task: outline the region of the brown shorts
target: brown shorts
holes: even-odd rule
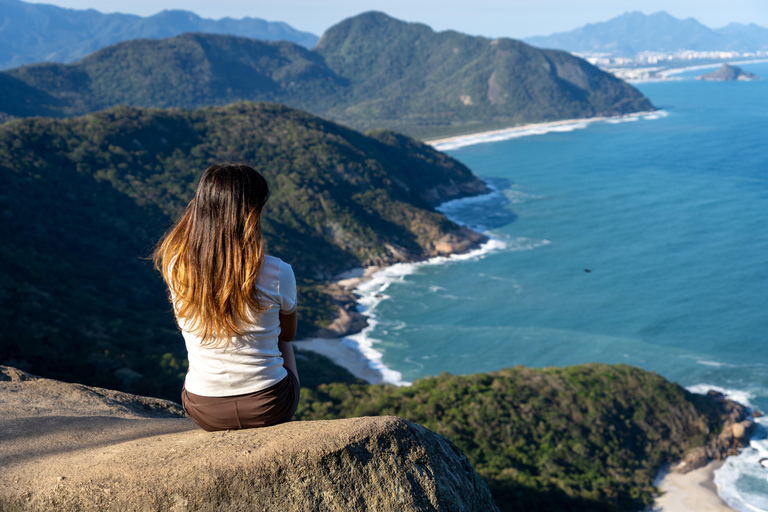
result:
[[[290,420],[296,411],[299,399],[299,384],[297,378],[290,370],[286,369],[288,374],[282,381],[268,388],[252,393],[240,395],[221,397],[207,397],[193,394],[182,388],[182,404],[184,409],[193,421],[204,430],[211,431],[231,430],[264,427],[286,422]]]

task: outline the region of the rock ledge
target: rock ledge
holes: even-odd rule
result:
[[[68,408],[65,416],[35,408],[34,415],[26,416],[16,396],[30,397],[23,387],[55,389],[64,394],[76,387],[79,391],[104,390],[27,376],[23,379],[0,380],[0,405],[13,413],[0,415],[0,438],[9,451],[0,455],[0,511],[94,510],[148,511],[359,511],[497,510],[487,488],[462,452],[446,439],[422,427],[395,417],[370,417],[328,421],[294,422],[262,429],[207,433],[198,429],[186,418],[150,417],[126,413],[125,400],[114,406],[121,414],[111,415],[101,406],[84,407],[77,416]],[[0,379],[13,370],[0,366]]]

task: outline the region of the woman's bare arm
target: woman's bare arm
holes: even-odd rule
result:
[[[296,334],[297,326],[297,312],[295,311],[286,315],[280,311],[279,316],[280,327],[281,331],[277,341],[289,342],[293,340]]]
[[[288,314],[280,313],[279,318],[281,331],[278,340],[278,347],[284,361],[284,366],[292,372],[299,381],[299,376],[292,344],[291,341],[295,338],[297,327],[297,313],[295,312]]]

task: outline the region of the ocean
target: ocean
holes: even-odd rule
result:
[[[747,405],[768,413],[768,62],[741,65],[766,80],[755,82],[703,82],[692,79],[703,71],[679,74],[680,80],[635,84],[661,110],[647,115],[565,125],[492,137],[478,137],[436,146],[461,161],[493,187],[493,194],[449,202],[439,208],[452,219],[489,234],[493,241],[469,255],[388,267],[360,288],[362,306],[371,318],[371,327],[351,338],[392,383],[403,384],[429,375],[487,372],[515,365],[537,367],[570,365],[590,362],[625,363],[651,370],[698,393],[714,388]],[[719,495],[738,511],[768,511],[768,471],[758,461],[768,456],[767,419],[761,417],[758,434],[740,456],[730,457],[715,474]]]

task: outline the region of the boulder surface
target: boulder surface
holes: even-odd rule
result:
[[[196,428],[175,403],[35,377],[12,368],[0,367],[0,511],[88,510],[228,511],[253,510],[278,511],[358,511],[497,510],[486,485],[471,466],[465,455],[446,439],[418,425],[395,417],[367,417],[341,420],[296,422],[260,429],[208,433]]]

